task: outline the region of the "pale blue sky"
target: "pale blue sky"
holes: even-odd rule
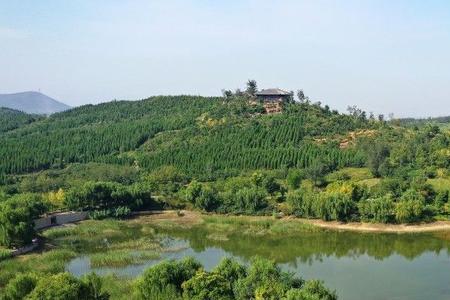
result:
[[[348,1],[268,1],[264,0],[220,1],[171,1],[75,0],[71,1],[49,0],[0,0],[0,93],[37,90],[71,105],[102,102],[114,99],[137,99],[160,94],[186,94],[219,95],[221,89],[242,87],[248,78],[256,79],[261,87],[279,87],[289,90],[304,89],[307,95],[342,111],[349,105],[356,105],[368,111],[387,114],[393,112],[397,116],[429,116],[450,115],[450,1],[402,1],[398,0]]]

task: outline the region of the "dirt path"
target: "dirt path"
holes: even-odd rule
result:
[[[364,223],[356,222],[344,223],[333,221],[312,220],[308,220],[302,219],[302,221],[322,228],[341,230],[346,230],[366,232],[384,232],[403,233],[424,232],[428,232],[450,230],[450,221],[440,221],[429,223],[407,225],[409,224],[384,224]]]
[[[403,233],[428,232],[450,230],[450,221],[438,221],[430,223],[416,224],[409,225],[407,224],[380,224],[355,222],[345,223],[334,221],[326,221],[314,219],[306,219],[296,218],[288,216],[277,220],[278,221],[296,222],[310,224],[322,228],[338,230],[345,230],[365,232],[380,232]],[[134,220],[138,222],[149,223],[160,221],[170,221],[180,225],[189,226],[201,223],[203,220],[203,216],[215,216],[225,218],[228,216],[224,215],[216,215],[208,214],[208,215],[193,211],[182,211],[182,216],[179,216],[176,211],[166,210],[167,211],[148,212],[140,213]],[[273,220],[273,218],[268,216],[241,216],[248,220],[258,220],[269,219]]]

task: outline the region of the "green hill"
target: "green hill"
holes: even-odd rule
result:
[[[40,116],[27,114],[23,112],[8,108],[0,107],[0,133],[16,129],[31,123],[37,120],[42,119]]]
[[[244,99],[226,102],[221,98],[180,96],[176,97],[156,97],[134,102],[119,101],[96,105],[88,105],[57,114],[29,125],[1,135],[0,155],[5,158],[0,165],[0,171],[9,174],[23,173],[46,169],[72,163],[103,162],[128,165],[135,164],[145,169],[152,170],[165,165],[172,165],[191,175],[198,176],[211,176],[217,173],[234,172],[246,169],[293,167],[306,167],[319,157],[333,160],[339,167],[363,165],[363,156],[353,150],[340,150],[336,142],[318,143],[313,139],[343,135],[350,131],[371,127],[368,121],[340,114],[314,105],[288,104],[283,115],[262,115],[257,113],[262,109],[257,106],[249,106]]]
[[[450,213],[449,199],[450,165],[450,133],[433,124],[409,127],[374,119],[355,107],[349,116],[308,101],[284,103],[282,114],[265,114],[262,103],[251,104],[245,95],[227,97],[161,96],[138,101],[118,101],[96,105],[87,105],[25,123],[0,133],[0,198],[6,198],[5,211],[31,199],[31,210],[41,198],[47,209],[78,209],[90,211],[95,218],[127,216],[133,210],[168,207],[175,208],[190,208],[223,213],[252,214],[267,214],[280,212],[303,217],[346,221],[350,220],[400,223],[447,218]]]

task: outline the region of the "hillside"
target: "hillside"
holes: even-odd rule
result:
[[[41,116],[27,114],[23,112],[7,108],[0,107],[0,133],[15,129],[24,126],[42,118]]]
[[[38,114],[44,114],[48,115],[53,113],[62,111],[66,110],[70,108],[69,106],[45,95],[41,93],[37,92],[29,91],[31,92],[25,92],[10,94],[0,94],[0,107],[4,107],[25,112],[25,113]]]
[[[118,101],[96,105],[87,105],[49,116],[0,134],[0,184],[6,198],[22,196],[28,200],[31,192],[51,208],[90,210],[96,218],[127,216],[133,210],[157,208],[188,208],[221,213],[254,214],[268,214],[280,212],[303,217],[345,221],[351,220],[390,223],[404,223],[448,217],[450,212],[449,202],[450,182],[450,134],[431,124],[415,128],[404,127],[367,117],[363,111],[355,110],[349,116],[309,102],[284,102],[282,114],[265,114],[262,103],[250,104],[246,95],[226,98],[190,96],[158,96],[139,101]]]
[[[0,166],[0,170],[6,173],[16,173],[31,172],[69,163],[103,162],[128,165],[137,165],[151,171],[164,165],[173,165],[188,174],[205,178],[222,173],[235,173],[245,169],[293,167],[306,167],[313,163],[317,158],[334,160],[340,167],[362,165],[362,157],[352,149],[343,150],[339,149],[337,142],[319,143],[313,140],[317,137],[331,137],[337,135],[344,135],[349,131],[372,126],[366,121],[344,115],[313,105],[292,104],[287,106],[283,115],[258,115],[261,108],[247,105],[245,100],[236,100],[224,103],[222,98],[212,98],[180,96],[178,97],[157,97],[135,102],[120,101],[96,105],[88,105],[53,115],[48,118],[0,136],[2,143],[0,153],[5,159]],[[15,149],[22,149],[19,154]]]

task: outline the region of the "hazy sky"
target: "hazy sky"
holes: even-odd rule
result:
[[[301,1],[230,0],[174,1],[75,0],[71,1],[49,0],[0,0],[0,94],[37,89],[72,106],[88,103],[104,102],[113,99],[138,99],[160,94],[186,94],[219,95],[221,89],[242,87],[248,78],[256,79],[260,87],[279,87],[288,90],[302,89],[314,100],[320,101],[342,111],[349,105],[355,104],[368,111],[387,114],[393,112],[397,116],[426,116],[450,115],[450,1],[381,0]]]

